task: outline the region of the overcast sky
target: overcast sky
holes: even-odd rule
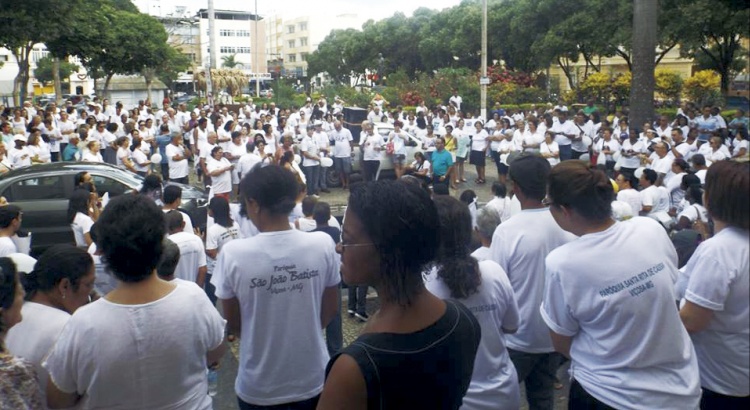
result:
[[[409,15],[419,7],[426,7],[439,10],[460,4],[461,0],[257,0],[258,12],[261,16],[276,13],[285,18],[294,18],[300,16],[331,12],[336,13],[356,13],[365,21],[370,18],[377,20],[388,17],[399,11]],[[208,0],[133,0],[145,13],[150,8],[156,15],[160,7],[162,16],[171,13],[177,5],[187,6],[190,11],[194,12],[202,8],[207,8]],[[254,0],[214,0],[215,9],[225,9],[254,12],[255,5]]]

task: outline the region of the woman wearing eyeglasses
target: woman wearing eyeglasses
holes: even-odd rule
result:
[[[469,386],[481,332],[478,322],[467,308],[455,301],[443,301],[426,290],[422,277],[425,267],[434,260],[438,244],[438,214],[429,194],[418,185],[397,181],[377,181],[352,187],[346,212],[342,241],[337,248],[341,256],[343,280],[349,285],[369,285],[377,290],[381,309],[371,317],[359,338],[331,360],[327,370],[327,378],[318,409],[458,409]]]
[[[548,201],[552,216],[561,228],[580,237],[553,250],[546,258],[546,283],[540,313],[550,330],[553,345],[557,351],[571,359],[570,408],[621,408],[696,409],[700,398],[700,384],[695,350],[675,308],[674,280],[677,276],[677,254],[666,232],[659,223],[649,218],[634,218],[625,222],[615,222],[610,214],[614,191],[607,175],[581,161],[565,161],[553,168],[548,179]],[[569,256],[586,254],[586,258],[573,258]]]

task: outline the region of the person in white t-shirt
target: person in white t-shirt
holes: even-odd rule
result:
[[[248,216],[261,233],[253,237],[234,240],[226,244],[219,254],[212,280],[232,332],[241,333],[240,362],[235,388],[239,401],[257,406],[294,405],[306,405],[313,408],[323,387],[324,373],[328,355],[321,331],[334,317],[338,308],[339,259],[335,252],[334,243],[325,232],[301,232],[289,227],[288,216],[294,207],[298,189],[297,178],[289,171],[274,164],[254,170],[241,181],[240,192]]]
[[[26,294],[26,299],[21,311],[23,318],[22,322],[10,329],[5,338],[6,347],[11,354],[25,359],[33,364],[37,373],[40,389],[44,397],[49,376],[46,370],[42,369],[42,362],[73,313],[80,307],[88,303],[90,294],[93,290],[95,278],[93,260],[85,250],[67,244],[53,245],[43,253],[35,264],[32,270],[28,272],[18,269]]]
[[[525,382],[527,398],[530,408],[549,408],[553,405],[555,377],[560,358],[554,351],[548,328],[542,319],[539,309],[544,291],[545,275],[545,259],[550,252],[574,239],[573,235],[562,230],[555,222],[549,210],[543,202],[546,192],[547,177],[550,171],[550,164],[539,156],[522,156],[512,162],[509,171],[509,177],[512,182],[515,196],[520,202],[522,211],[498,226],[493,236],[491,247],[492,260],[498,263],[508,275],[519,307],[520,323],[518,332],[507,337],[508,350],[518,373],[519,382]]]
[[[670,206],[669,192],[662,186],[657,186],[656,183],[658,178],[656,172],[651,169],[644,169],[638,184],[643,188],[640,192],[642,206],[641,207],[640,215],[650,217],[658,221],[667,228],[671,227],[672,219],[668,214]]]
[[[351,172],[352,159],[351,156],[353,149],[353,138],[351,132],[347,129],[343,127],[341,121],[334,121],[334,130],[329,134],[334,143],[333,154],[334,168],[338,171],[343,190],[348,189],[349,183],[349,176]]]
[[[92,195],[87,189],[75,189],[69,200],[67,215],[68,221],[70,221],[72,231],[73,231],[76,246],[84,248],[88,248],[92,242],[90,231],[95,222],[90,209],[96,207],[97,195]]]
[[[485,177],[485,166],[487,151],[489,148],[489,141],[487,141],[488,134],[486,130],[484,130],[482,121],[478,121],[474,124],[475,129],[472,135],[470,157],[470,163],[475,165],[477,173],[477,178],[475,182],[479,184],[483,184],[486,182]]]
[[[320,152],[319,147],[315,142],[313,138],[315,133],[313,124],[307,126],[306,133],[301,142],[299,147],[302,158],[302,169],[305,175],[307,190],[307,195],[315,195],[319,194],[317,184],[321,170],[320,163]]]
[[[221,146],[216,146],[211,149],[210,155],[206,161],[206,167],[207,173],[211,178],[211,183],[210,196],[219,196],[224,198],[228,203],[232,190],[232,171],[234,167],[227,158],[224,157],[224,152]]]
[[[104,162],[103,156],[100,151],[101,145],[97,140],[92,140],[87,143],[87,150],[83,151],[83,153],[81,157],[81,161],[86,162],[91,162],[100,163]]]
[[[507,195],[507,188],[505,184],[495,181],[492,186],[492,192],[494,196],[485,206],[485,208],[490,209],[496,212],[501,222],[507,221],[510,217],[511,200]]]
[[[629,408],[696,409],[700,399],[700,383],[696,353],[675,307],[674,282],[678,275],[677,254],[665,230],[651,219],[637,217],[620,223],[610,217],[614,193],[610,180],[605,174],[581,162],[564,162],[553,169],[549,176],[548,199],[551,214],[558,225],[579,238],[552,251],[546,258],[546,280],[543,302],[539,310],[544,321],[549,328],[555,350],[571,359],[570,373],[573,379],[569,396],[569,408]],[[586,254],[585,258],[571,257]]]
[[[750,200],[750,171],[748,163],[723,161],[710,166],[706,178],[706,207],[714,225],[715,233],[713,237],[702,242],[681,272],[677,285],[677,297],[684,298],[680,311],[680,317],[690,335],[697,354],[700,371],[700,384],[702,388],[701,409],[724,408],[746,408],[750,394],[750,261],[750,218],[747,211]]]
[[[18,206],[6,203],[0,207],[0,257],[9,255],[17,252],[17,248],[14,242],[11,238],[17,233],[21,226],[22,220],[22,210]]]
[[[486,207],[481,207],[476,214],[476,226],[474,229],[477,236],[481,244],[481,246],[470,255],[479,261],[490,260],[492,259],[490,246],[492,242],[492,237],[498,225],[500,225],[500,216],[493,210]]]
[[[229,202],[223,197],[213,197],[209,203],[208,210],[208,214],[215,222],[207,229],[206,236],[205,250],[207,256],[206,293],[214,306],[217,300],[215,293],[215,287],[210,283],[214,270],[218,256],[224,245],[231,241],[240,237],[238,224],[233,221],[230,214]]]
[[[175,210],[165,213],[165,218],[169,234],[168,238],[180,247],[181,257],[175,275],[179,278],[196,283],[201,289],[205,282],[207,267],[206,255],[204,245],[200,237],[191,232],[184,231],[185,224],[183,218],[182,212]]]
[[[685,192],[685,197],[682,210],[676,217],[676,222],[672,229],[676,231],[692,228],[696,222],[701,223],[708,224],[709,220],[708,212],[703,205],[703,191],[699,185],[690,185]]]
[[[170,181],[187,184],[189,183],[189,177],[188,179],[189,169],[188,158],[192,155],[190,149],[184,145],[182,135],[178,134],[173,134],[171,143],[166,146],[165,151],[168,160],[169,168],[169,177]]]
[[[362,135],[360,145],[363,149],[363,159],[362,163],[363,171],[363,178],[365,182],[376,180],[378,174],[378,170],[380,166],[381,152],[385,145],[385,142],[379,134],[375,133],[371,124],[367,123],[362,123]]]
[[[84,408],[185,408],[207,410],[213,407],[208,393],[207,368],[216,365],[226,350],[224,339],[225,322],[205,296],[203,290],[192,284],[177,284],[161,280],[155,272],[162,253],[165,232],[164,215],[151,199],[141,195],[121,195],[111,200],[98,221],[103,255],[118,281],[118,287],[104,297],[77,310],[64,328],[42,365],[50,374],[47,401],[51,408],[79,407]]]
[[[622,172],[616,177],[615,181],[618,186],[618,190],[616,200],[629,204],[632,210],[632,215],[640,215],[642,207],[641,193],[634,188],[638,186],[638,179],[633,174],[626,172]]]
[[[8,157],[12,165],[12,169],[16,169],[32,165],[32,154],[26,146],[27,137],[22,134],[18,134],[14,136],[14,140],[15,146],[8,151]]]
[[[432,293],[442,299],[452,298],[461,301],[476,317],[482,330],[480,343],[475,359],[471,382],[463,400],[462,409],[503,409],[514,410],[520,408],[520,393],[516,370],[510,359],[506,346],[505,334],[512,334],[518,329],[520,318],[513,290],[506,274],[498,264],[489,260],[479,262],[468,253],[467,244],[471,242],[471,217],[466,206],[451,196],[435,196],[434,201],[437,208],[440,225],[440,250],[436,258],[436,267],[425,278],[425,287]]]
[[[544,132],[544,141],[539,146],[539,154],[549,162],[551,166],[557,165],[560,161],[560,151],[559,146],[554,140],[554,134],[550,131]]]

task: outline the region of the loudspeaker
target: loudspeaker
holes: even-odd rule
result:
[[[344,119],[343,126],[350,130],[355,143],[359,143],[360,138],[360,134],[362,130],[361,126],[362,122],[366,121],[368,113],[366,109],[355,107],[345,107],[343,110]]]

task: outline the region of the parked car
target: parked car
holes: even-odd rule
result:
[[[269,88],[268,89],[260,90],[259,92],[259,96],[262,98],[273,98],[274,93],[273,90],[274,89]]]
[[[395,176],[394,168],[391,156],[387,155],[385,150],[381,150],[380,166],[375,178],[378,179],[382,176],[391,178]],[[409,140],[406,144],[406,163],[410,164],[413,159],[414,153],[418,151],[422,151],[422,144],[420,139],[402,130],[408,136]],[[362,152],[359,145],[355,144],[353,149],[352,158],[352,174],[361,174],[362,170]],[[375,133],[380,134],[386,142],[389,135],[394,129],[393,125],[388,123],[373,123]],[[341,184],[338,174],[333,167],[326,168],[326,182],[329,187],[339,187]]]
[[[730,110],[742,109],[747,113],[750,108],[750,101],[747,97],[741,96],[725,96],[726,104],[725,109]]]
[[[142,187],[143,177],[112,165],[101,163],[79,162],[56,162],[58,163],[40,164],[15,170],[0,176],[0,194],[10,202],[21,207],[23,211],[22,229],[32,233],[31,256],[38,255],[51,245],[62,243],[75,243],[67,216],[68,201],[74,189],[74,176],[81,171],[90,172],[100,197],[106,193],[112,198],[121,195],[136,192]],[[205,228],[207,196],[204,191],[192,186],[167,182],[166,185],[178,185],[182,187],[182,208],[191,216],[194,226]]]

